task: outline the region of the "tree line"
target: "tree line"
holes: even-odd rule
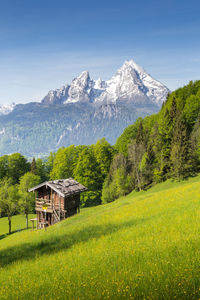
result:
[[[106,203],[114,200],[120,196],[128,193],[133,190],[143,190],[147,189],[153,185],[171,178],[175,180],[181,180],[197,174],[200,170],[200,81],[190,82],[188,85],[173,92],[168,96],[159,113],[146,117],[143,119],[139,118],[136,123],[126,128],[124,132],[118,139],[115,146],[117,153],[113,158],[108,175],[103,185],[102,198],[102,202]]]
[[[100,139],[95,145],[85,146],[76,146],[72,145],[66,148],[62,147],[55,153],[51,153],[47,159],[33,158],[31,164],[23,155],[16,153],[0,157],[0,210],[1,216],[7,216],[9,224],[9,233],[11,233],[11,220],[13,215],[21,213],[25,214],[27,227],[28,229],[28,214],[35,212],[34,194],[28,192],[28,189],[44,181],[68,178],[73,177],[73,178],[87,187],[88,191],[81,195],[81,206],[83,207],[101,204],[101,193],[104,181],[109,171],[109,169],[114,153],[114,148],[104,139]]]
[[[173,92],[168,96],[159,113],[144,118],[140,118],[132,125],[128,126],[117,140],[115,145],[111,146],[105,139],[98,140],[95,145],[85,146],[84,145],[63,147],[45,159],[33,159],[31,164],[22,154],[16,153],[0,157],[0,207],[2,216],[7,216],[11,225],[11,215],[19,213],[25,213],[28,223],[28,214],[34,211],[34,200],[33,195],[27,192],[28,188],[48,180],[62,179],[71,177],[87,187],[88,191],[81,195],[81,206],[85,207],[113,201],[119,197],[125,195],[133,190],[145,190],[155,184],[169,179],[180,180],[197,174],[200,170],[200,81],[190,82],[188,85]]]

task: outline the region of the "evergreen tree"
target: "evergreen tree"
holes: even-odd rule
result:
[[[142,168],[143,172],[143,176],[144,186],[146,187],[152,184],[154,177],[155,159],[156,161],[155,153],[153,148],[153,144],[150,142],[148,145],[147,150],[143,157],[144,162],[143,163],[144,167]]]
[[[8,155],[3,155],[5,156],[0,157],[0,180],[1,180],[6,177],[8,177]]]
[[[186,126],[180,115],[177,119],[177,120],[173,136],[172,144],[171,157],[170,155],[171,167],[171,171],[172,177],[179,180],[187,177],[191,175],[192,169],[192,155],[189,148],[189,139]]]
[[[159,143],[158,145],[159,147],[157,152],[158,156],[159,166],[160,172],[163,179],[163,181],[168,178],[168,176],[170,169],[170,160],[171,144],[173,133],[173,123],[168,109],[167,107],[164,114],[161,118],[159,124]]]
[[[194,163],[194,168],[196,172],[199,172],[200,170],[200,113],[198,117],[193,129],[190,139],[191,151],[193,153]]]
[[[172,102],[169,113],[171,123],[174,123],[175,118],[176,120],[177,110],[177,105],[175,96],[173,96],[172,101]]]
[[[109,173],[103,184],[102,197],[102,203],[107,203],[113,201],[119,197],[128,193],[133,189],[133,184],[131,176],[128,173],[128,166],[126,157],[123,154],[119,153],[115,155],[111,164]]]
[[[46,172],[48,179],[50,178],[50,174],[52,171],[55,158],[56,154],[55,152],[51,152],[48,158],[47,159],[46,163],[45,161],[45,166]]]
[[[37,172],[36,176],[37,174],[40,178],[42,183],[43,182],[48,181],[49,179],[49,174],[50,176],[48,169],[46,165],[46,162],[39,158],[36,161],[36,168]]]
[[[146,149],[145,146],[146,146],[145,135],[143,126],[142,122],[140,122],[136,137],[136,138],[133,142],[128,145],[128,158],[130,163],[132,167],[132,173],[133,179],[135,182],[135,187],[139,189],[141,191],[144,185],[143,179],[143,175],[142,171],[141,166],[142,159]]]
[[[31,165],[31,173],[35,174],[36,176],[37,174],[37,169],[35,157],[33,157]]]
[[[140,121],[136,136],[136,144],[138,145],[142,143],[143,145],[145,142],[145,135],[143,126],[142,121]]]

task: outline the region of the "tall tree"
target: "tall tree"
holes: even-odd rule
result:
[[[0,180],[1,180],[6,177],[8,176],[8,155],[3,155],[5,156],[0,157]]]
[[[148,144],[147,150],[143,156],[142,159],[140,166],[140,167],[142,174],[143,185],[146,189],[150,185],[152,184],[154,177],[155,159],[156,161],[155,153],[154,151],[152,142],[150,141]]]
[[[100,165],[97,161],[94,153],[94,149],[93,146],[91,146],[82,150],[82,151],[79,155],[73,174],[74,174],[74,178],[79,182],[88,188],[88,191],[84,193],[81,197],[82,206],[87,206],[96,205],[101,203],[101,191],[103,183],[103,177],[101,171]]]
[[[50,174],[53,168],[53,166],[56,154],[55,152],[51,152],[47,159],[46,163],[45,161],[45,166],[47,174],[47,176],[49,177],[48,179],[50,178]]]
[[[77,161],[78,157],[78,148],[73,145],[70,146],[66,148],[61,148],[57,151],[53,164],[53,168],[50,174],[50,178],[53,179],[57,179],[73,177],[73,173],[75,162]]]
[[[171,167],[171,173],[173,177],[179,180],[188,177],[191,173],[192,167],[191,162],[192,164],[192,158],[190,150],[189,139],[186,126],[181,116],[181,115],[178,116],[173,136],[172,144],[171,157],[170,155]]]
[[[19,199],[18,194],[18,190],[16,185],[12,185],[10,179],[6,179],[2,181],[0,187],[0,208],[5,214],[8,218],[9,229],[9,233],[10,235],[12,230],[11,226],[11,223],[12,217],[16,212],[18,208],[18,201]]]
[[[37,174],[37,169],[35,157],[33,157],[31,165],[31,173],[35,174],[36,176]]]
[[[142,158],[145,152],[146,148],[146,141],[145,134],[142,122],[140,122],[136,138],[133,142],[128,145],[128,154],[129,162],[131,163],[132,167],[132,174],[135,180],[135,186],[141,191],[143,187],[143,175],[141,167]]]
[[[30,171],[30,164],[24,156],[19,153],[15,153],[8,156],[8,177],[12,179],[13,184],[19,183],[19,181],[20,177],[24,175],[26,172]]]
[[[195,124],[193,130],[191,134],[190,140],[191,148],[192,154],[193,152],[195,170],[198,172],[200,171],[200,113]]]
[[[94,152],[97,162],[99,163],[102,175],[105,178],[106,177],[109,171],[110,165],[113,157],[114,151],[113,147],[112,147],[104,138],[98,141],[97,142],[95,146],[94,144]]]
[[[25,214],[26,218],[26,226],[28,230],[28,215],[34,211],[34,208],[35,198],[33,193],[29,193],[28,190],[28,189],[33,187],[39,184],[40,182],[40,177],[30,172],[29,172],[25,174],[20,178],[19,191],[19,206],[20,212]]]
[[[37,175],[41,178],[41,182],[47,181],[49,178],[49,171],[47,167],[46,162],[44,161],[40,158],[39,157],[36,161],[36,166],[37,172],[36,176]]]
[[[167,179],[170,169],[170,160],[171,144],[173,133],[173,119],[171,118],[171,114],[167,107],[164,113],[165,114],[162,114],[160,119],[159,122],[159,140],[158,157],[160,168],[160,172],[163,178],[163,181]]]

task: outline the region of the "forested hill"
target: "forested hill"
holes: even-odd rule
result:
[[[117,152],[112,161],[108,177],[104,183],[103,194],[103,201],[108,202],[113,200],[120,196],[129,192],[134,189],[138,190],[147,189],[153,184],[172,178],[179,180],[196,174],[200,168],[200,81],[191,82],[187,86],[178,89],[170,94],[167,100],[163,105],[159,113],[150,116],[143,119],[138,119],[136,123],[126,128],[124,132],[118,139],[115,146]]]
[[[81,197],[82,207],[95,205],[112,201],[123,195],[127,194],[133,190],[140,190],[147,189],[153,185],[171,178],[178,180],[194,175],[200,171],[200,81],[191,82],[186,86],[171,93],[159,112],[143,119],[139,118],[134,124],[126,128],[124,132],[117,140],[115,146],[111,146],[105,139],[99,140],[95,145],[85,146],[76,146],[62,147],[56,152],[51,154],[46,160],[38,159],[33,159],[32,164],[28,163],[27,159],[18,153],[7,155],[0,157],[0,188],[5,186],[22,184],[28,178],[26,173],[31,171],[38,178],[34,179],[41,182],[51,179],[51,180],[72,177],[89,189]],[[9,183],[4,182],[9,178]],[[26,185],[26,189],[32,187]]]

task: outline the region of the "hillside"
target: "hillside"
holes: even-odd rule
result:
[[[0,241],[0,299],[129,299],[200,299],[200,280],[199,276],[200,254],[200,240],[199,236],[200,224],[199,206],[200,202],[200,175],[187,181],[178,183],[168,181],[157,185],[146,192],[134,192],[110,204],[81,210],[81,214],[70,218],[50,228],[46,231],[23,231],[6,237]]]

